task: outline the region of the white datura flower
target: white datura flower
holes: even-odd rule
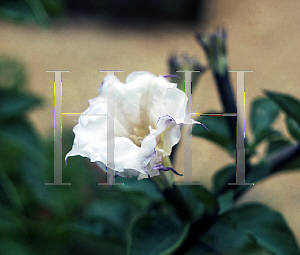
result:
[[[126,77],[125,85],[114,76],[114,133],[115,137],[114,141],[115,145],[114,150],[114,170],[116,176],[129,177],[137,176],[139,179],[159,175],[159,170],[168,170],[161,165],[163,157],[170,156],[173,146],[179,142],[181,136],[180,129],[180,125],[185,124],[201,124],[188,118],[186,110],[188,98],[181,90],[177,89],[177,84],[171,83],[163,76],[158,77],[148,72],[133,72]],[[90,106],[82,114],[94,114],[79,117],[78,123],[74,128],[75,137],[72,149],[66,156],[66,161],[68,157],[78,155],[89,158],[91,162],[95,162],[104,172],[107,167],[107,115],[95,115],[100,113],[107,114],[107,76],[98,90],[100,94],[98,97],[89,100]]]

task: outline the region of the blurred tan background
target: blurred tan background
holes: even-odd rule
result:
[[[30,117],[38,131],[45,137],[53,134],[53,103],[54,99],[53,86],[54,75],[45,70],[68,70],[72,72],[63,74],[63,90],[62,112],[83,112],[89,105],[87,100],[97,96],[97,89],[105,75],[97,72],[100,70],[125,70],[117,75],[123,83],[127,75],[133,71],[144,70],[158,75],[168,73],[167,60],[171,53],[179,54],[184,53],[197,57],[202,63],[206,64],[203,52],[193,37],[195,31],[212,31],[216,28],[225,27],[228,33],[228,43],[229,65],[231,70],[253,70],[253,73],[247,73],[245,77],[246,105],[246,116],[249,117],[250,102],[258,96],[263,96],[262,89],[288,93],[300,99],[300,91],[298,83],[300,76],[298,69],[300,56],[299,46],[300,2],[296,0],[282,1],[278,0],[248,1],[227,0],[229,1],[213,0],[207,9],[207,21],[197,27],[176,23],[170,23],[145,29],[136,29],[125,28],[105,21],[96,23],[87,19],[73,19],[63,24],[57,24],[46,30],[34,25],[19,25],[0,21],[1,34],[0,52],[20,60],[26,65],[28,73],[28,89],[46,100],[44,107],[34,111]],[[300,221],[299,217],[300,205],[300,172],[295,171],[275,175],[257,184],[238,202],[260,201],[283,213],[294,232],[300,245]],[[210,142],[193,137],[193,178],[211,189],[211,179],[214,171],[233,161],[226,153]],[[206,112],[212,109],[221,110],[216,88],[210,72],[206,72],[201,78],[199,84],[193,94],[193,109],[198,105],[198,112]],[[180,144],[175,164],[176,170],[183,173],[183,143]],[[76,124],[76,117],[63,117],[63,126],[71,128]],[[274,124],[286,134],[283,115]],[[249,124],[246,118],[246,134],[251,139]],[[232,85],[236,84],[236,75],[231,73]],[[263,144],[260,149],[265,149]]]

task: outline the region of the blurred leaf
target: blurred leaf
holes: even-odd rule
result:
[[[251,235],[249,238],[249,242],[246,246],[242,251],[232,251],[227,254],[234,255],[274,255],[274,254],[266,250],[258,245],[252,237],[252,241],[251,239]],[[224,255],[228,253],[223,253],[223,251],[219,251],[214,248],[216,247],[213,247],[207,244],[200,240],[196,241],[198,242],[187,252],[183,254],[186,255],[197,255],[201,254],[208,255]]]
[[[26,232],[25,226],[23,224],[22,219],[20,219],[20,214],[17,213],[13,210],[5,206],[0,203],[0,240],[2,237],[15,236],[16,236]]]
[[[15,209],[16,211],[23,212],[23,207],[22,202],[14,184],[9,178],[5,172],[6,171],[1,171],[0,174],[0,202],[4,204],[2,205],[6,205],[11,207]]]
[[[202,254],[207,255],[224,255],[224,254],[214,249],[214,248],[199,240],[197,240],[197,241],[188,251],[183,254],[186,255],[198,255]]]
[[[17,193],[22,194],[22,200],[26,201],[30,197],[31,200],[38,199],[41,201],[45,201],[47,197],[45,187],[43,181],[43,174],[41,169],[47,161],[44,152],[42,145],[35,131],[28,121],[20,114],[6,119],[0,120],[0,139],[4,147],[1,147],[0,152],[3,148],[3,152],[0,156],[0,161],[4,171],[12,177],[12,181],[17,185],[19,191],[15,192],[14,197],[18,197]],[[12,183],[10,191],[13,191],[13,185]],[[7,177],[6,184],[10,183]],[[19,200],[17,204],[22,204]]]
[[[0,254],[3,255],[36,255],[36,254],[32,248],[27,244],[24,243],[26,242],[19,242],[21,241],[5,238],[4,239],[0,239]]]
[[[220,170],[214,174],[213,179],[213,190],[214,194],[217,194],[223,190],[234,190],[234,194],[242,192],[251,187],[253,186],[249,185],[236,185],[228,186],[228,183],[232,182],[232,180],[235,180],[236,176],[236,165],[229,165]],[[248,183],[255,183],[264,178],[269,174],[270,170],[270,166],[267,164],[263,162],[262,162],[255,165],[251,165],[251,170],[247,176],[246,175],[245,182]]]
[[[268,138],[269,142],[268,141],[267,154],[268,155],[278,150],[283,148],[288,145],[291,144],[291,141],[285,137],[278,131],[276,131],[276,133]]]
[[[22,22],[29,21],[36,21],[42,26],[47,26],[48,24],[49,18],[47,12],[46,12],[44,7],[40,0],[3,0],[0,7],[0,17],[7,20],[12,21]]]
[[[4,119],[11,118],[23,114],[34,106],[40,105],[41,101],[41,100],[33,96],[24,94],[22,93],[16,93],[13,91],[8,90],[0,89],[0,121]]]
[[[255,203],[244,205],[234,208],[220,217],[202,237],[201,240],[224,254],[244,254],[243,252],[248,250],[251,247],[259,246],[276,255],[298,255],[300,253],[293,235],[280,213],[276,212],[261,204]]]
[[[122,229],[125,228],[127,223],[128,225],[134,215],[138,213],[147,209],[150,205],[151,201],[148,196],[137,192],[118,192],[104,191],[103,194],[104,198],[96,201],[91,205],[87,209],[85,213],[85,217],[90,218],[104,218],[113,224],[120,226]]]
[[[300,126],[300,104],[299,100],[289,95],[267,91],[265,91],[265,94],[272,100],[279,105],[284,112],[289,116],[292,117]]]
[[[198,200],[204,205],[206,209],[209,214],[212,214],[218,210],[218,203],[214,195],[201,185],[191,185],[191,187],[190,187],[193,192]]]
[[[75,222],[66,224],[61,227],[62,231],[66,231],[77,232],[85,235],[92,236],[95,238],[111,240],[116,240],[124,245],[127,243],[128,236],[128,227],[138,214],[148,209],[150,205],[151,201],[145,194],[138,192],[132,192],[128,191],[122,192],[102,189],[102,197],[92,203],[85,209],[81,218]]]
[[[192,214],[192,218],[191,221],[194,222],[198,220],[204,215],[206,209],[209,213],[213,213],[218,209],[214,206],[218,206],[214,203],[214,197],[205,188],[201,186],[185,185],[177,185],[174,187],[177,187],[182,196],[186,202],[190,207],[190,210]],[[197,187],[201,187],[198,190]],[[171,195],[172,197],[172,192]]]
[[[250,123],[252,131],[255,137],[255,145],[259,144],[271,132],[272,134],[270,127],[271,125],[277,117],[279,113],[279,109],[277,105],[271,100],[267,98],[258,98],[252,102],[251,108],[250,119]]]
[[[128,249],[128,254],[133,255],[155,255],[159,254],[163,255],[172,254],[177,247],[183,242],[188,233],[189,225],[183,226],[179,219],[174,216],[174,213],[169,213],[157,212],[157,213],[142,215],[135,221],[131,231],[131,240],[130,249]]]
[[[300,142],[300,124],[299,124],[292,118],[287,116],[286,119],[286,124],[291,135],[299,142]]]
[[[59,17],[63,16],[64,12],[65,5],[65,1],[61,0],[41,0],[41,1],[43,5],[50,17]]]
[[[106,255],[125,255],[126,253],[126,247],[121,244],[116,240],[112,240],[105,238],[94,238],[90,236],[83,235],[80,233],[72,233],[69,237],[71,244],[69,248],[68,247],[69,252],[68,255],[93,255],[97,254]],[[67,253],[61,253],[64,255]],[[57,253],[53,253],[51,254],[55,254]]]
[[[47,26],[49,21],[49,16],[45,9],[44,5],[42,4],[41,0],[25,0],[28,5],[29,5],[33,12],[36,19],[42,27],[43,26]]]
[[[217,171],[213,176],[213,192],[214,194],[218,194],[220,191],[226,189],[224,188],[232,189],[235,187],[233,186],[228,186],[228,183],[232,180],[230,179],[235,178],[236,174],[236,165],[229,165]]]
[[[0,131],[0,145],[1,143],[0,150],[0,170],[4,172],[5,171],[10,170],[10,172],[19,170],[19,154],[20,156],[23,151],[23,147],[19,146],[18,142],[12,139],[7,139],[7,137]]]
[[[196,136],[202,137],[220,146],[225,149],[233,156],[235,149],[231,140],[231,138],[228,126],[227,119],[225,118],[232,118],[234,117],[212,116],[202,116],[196,119],[196,121],[198,121],[204,124],[209,130],[208,132],[203,126],[199,125],[194,125],[192,129],[192,134]]]
[[[24,65],[20,64],[18,61],[4,56],[0,56],[0,86],[1,90],[4,88],[9,88],[13,90],[20,90],[24,85],[26,81],[26,76],[24,72]]]
[[[116,241],[120,242],[121,240],[121,234],[117,231],[119,231],[118,226],[114,225],[113,225],[108,221],[102,218],[96,219],[97,218],[89,219],[82,219],[75,221],[71,223],[67,223],[59,227],[59,231],[60,231],[69,235],[69,234],[74,233],[79,233],[82,235],[90,237],[99,239],[99,240],[103,239],[112,241]]]
[[[272,166],[276,168],[276,171],[286,170],[297,169],[300,167],[300,155],[294,155],[292,159],[282,161],[285,156],[283,155],[289,156],[291,152],[289,152],[292,148],[296,149],[295,148],[296,145],[292,145],[290,141],[284,137],[280,137],[280,138],[270,141],[268,147],[267,156],[264,160],[269,162]]]
[[[220,215],[221,215],[230,210],[234,205],[234,192],[233,190],[229,190],[218,196],[218,202],[220,209],[218,213]]]
[[[154,200],[162,200],[164,199],[163,195],[159,192],[156,186],[149,178],[145,178],[141,180],[137,180],[136,178],[125,178],[117,177],[116,179],[116,183],[124,183],[124,185],[119,185],[113,186],[113,189],[116,189],[122,191],[133,191],[142,192],[146,194]]]
[[[16,162],[11,162],[15,165],[17,164],[22,170],[22,165],[26,162],[30,161],[40,167],[46,160],[42,144],[34,129],[26,119],[22,117],[15,117],[0,121],[0,139],[4,139],[3,140],[5,144],[12,144],[7,147],[9,148],[11,147],[10,153],[13,153],[9,156],[7,152],[1,155],[0,156],[0,161],[5,161],[10,158]],[[11,150],[16,149],[15,152]],[[36,171],[39,172],[39,170]],[[22,173],[25,174],[25,172]]]

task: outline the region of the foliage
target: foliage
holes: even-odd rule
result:
[[[230,126],[224,117],[201,117],[197,119],[209,128],[209,132],[200,126],[193,128],[193,135],[207,139],[225,149],[233,159],[234,163],[221,169],[214,175],[212,192],[201,186],[175,186],[161,192],[155,185],[154,180],[115,179],[124,185],[101,186],[97,183],[105,181],[106,176],[95,165],[84,158],[72,157],[63,171],[63,180],[72,186],[45,185],[53,180],[54,155],[53,138],[42,140],[26,117],[26,113],[42,103],[40,99],[25,92],[24,85],[24,71],[18,63],[2,57],[0,61],[0,72],[11,73],[10,79],[0,80],[0,254],[12,255],[25,254],[31,255],[38,254],[107,254],[111,255],[158,254],[268,254],[285,255],[300,254],[296,241],[293,234],[282,215],[261,204],[257,203],[235,206],[236,199],[252,186],[229,186],[228,182],[235,178],[235,147],[230,135]],[[255,139],[246,144],[246,161],[247,165],[246,182],[257,182],[275,172],[299,168],[300,106],[299,100],[291,96],[277,92],[265,91],[266,97],[258,98],[252,102],[250,117],[251,130]],[[281,111],[285,114],[287,128],[294,140],[290,140],[272,126]],[[255,154],[258,144],[266,142],[268,146],[261,161],[252,166],[249,161]],[[69,130],[63,130],[63,156],[70,150],[74,136]],[[183,202],[192,211],[190,219],[182,218]],[[222,82],[222,77],[217,75],[216,82]],[[185,199],[181,203],[180,196]]]

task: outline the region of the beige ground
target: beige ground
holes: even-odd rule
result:
[[[97,70],[120,69],[125,71],[117,75],[122,82],[131,71],[146,70],[158,75],[168,73],[166,61],[170,53],[187,53],[198,58],[205,63],[202,52],[193,37],[193,30],[188,27],[172,24],[159,28],[153,28],[149,31],[135,30],[126,30],[103,22],[96,26],[86,21],[73,21],[61,27],[56,26],[46,31],[34,26],[0,23],[1,34],[0,52],[16,57],[26,63],[29,75],[29,89],[46,99],[46,104],[43,109],[35,111],[31,116],[38,130],[44,135],[49,135],[53,130],[53,74],[46,73],[46,70],[71,70],[71,73],[63,75],[63,112],[81,112],[88,107],[88,99],[97,96],[97,89],[104,76]],[[208,23],[198,31],[204,31],[225,26],[228,32],[228,43],[229,61],[231,70],[254,70],[254,73],[246,74],[246,114],[249,114],[250,102],[256,97],[262,95],[262,89],[286,92],[300,98],[300,91],[298,83],[300,76],[298,70],[300,55],[299,46],[300,2],[296,0],[282,1],[278,0],[250,1],[227,0],[229,1],[214,0],[210,8]],[[300,243],[299,197],[300,193],[300,171],[276,175],[256,185],[243,199],[243,201],[262,201],[283,213]],[[214,170],[232,161],[227,154],[212,144],[201,139],[193,138],[193,167],[194,179],[209,187]],[[208,71],[202,78],[199,86],[193,94],[193,107],[199,106],[200,113],[212,108],[221,109],[211,75]],[[63,116],[63,125],[72,127],[76,118]],[[183,159],[178,157],[176,167],[180,173],[183,166]],[[283,115],[275,124],[284,131]],[[183,154],[183,146],[180,146],[179,153]],[[246,131],[249,138],[249,124]],[[235,85],[235,74],[232,78]]]

